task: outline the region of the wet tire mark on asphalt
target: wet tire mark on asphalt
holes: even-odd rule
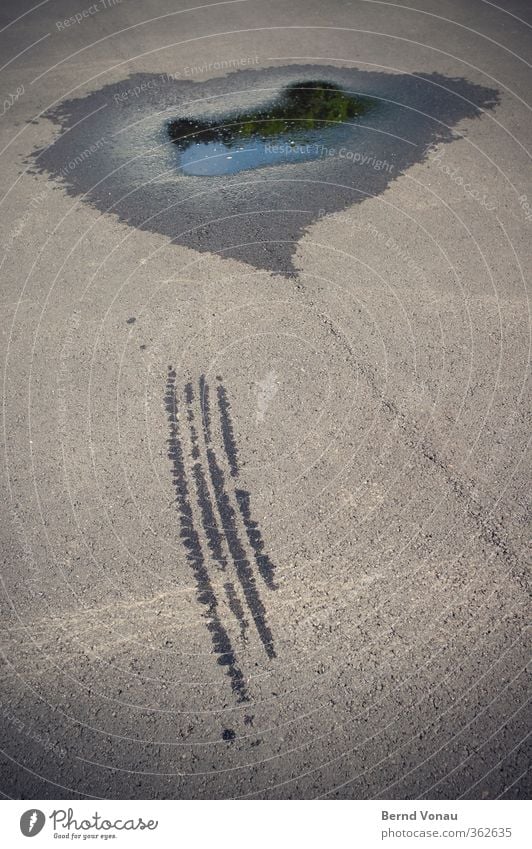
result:
[[[180,434],[176,388],[176,372],[169,366],[166,385],[165,402],[170,432],[168,443],[168,457],[172,463],[172,472],[180,523],[180,535],[187,552],[187,559],[192,568],[197,588],[197,596],[199,603],[207,607],[207,627],[210,633],[214,651],[218,655],[217,662],[226,667],[232,689],[239,701],[249,701],[243,674],[236,662],[234,651],[228,634],[221,621],[218,609],[218,604],[204,559],[198,534],[194,526],[192,509],[190,501],[183,451]]]
[[[227,570],[227,560],[223,552],[222,535],[219,529],[215,514],[215,509],[211,498],[207,481],[200,462],[196,462],[192,470],[196,488],[197,501],[202,517],[202,524],[210,551],[214,560],[223,571]],[[245,638],[248,623],[232,582],[228,581],[224,585],[229,606],[231,611],[239,623],[241,636]],[[194,413],[192,405],[194,400],[194,391],[191,383],[187,383],[185,390],[185,395],[187,403],[187,418],[189,423],[192,446],[192,457],[197,460],[200,456],[198,437],[196,428],[194,424]]]
[[[271,590],[276,588],[273,577],[275,567],[271,560],[264,552],[264,542],[257,522],[253,520],[250,506],[251,496],[248,491],[241,489],[235,489],[235,495],[251,548],[252,548],[259,572],[266,584]],[[230,405],[225,387],[220,382],[217,387],[218,404],[219,408],[223,441],[232,476],[237,478],[239,474],[238,453],[235,438]]]
[[[253,550],[258,569],[260,574],[267,586],[271,589],[278,588],[273,579],[274,569],[274,565],[268,556],[263,553],[264,547],[264,542],[257,522],[252,519],[250,508],[250,494],[247,490],[236,489],[235,494],[245,527],[249,542]]]
[[[209,574],[208,563],[204,558],[200,536],[194,525],[193,505],[190,490],[194,492],[208,551],[213,564],[227,575],[224,587],[228,607],[238,624],[243,644],[249,642],[249,628],[251,620],[269,659],[276,657],[271,630],[267,622],[266,609],[260,596],[254,571],[244,544],[240,537],[237,521],[238,514],[226,489],[226,475],[218,460],[213,443],[210,388],[203,374],[199,379],[199,408],[201,427],[197,428],[194,405],[197,399],[191,381],[185,384],[183,410],[186,415],[188,449],[184,448],[184,435],[180,430],[175,371],[169,366],[166,386],[165,403],[170,429],[168,456],[173,465],[173,475],[183,543],[196,580],[198,601],[207,607],[208,626],[219,664],[227,667],[233,691],[241,702],[250,698],[228,633],[222,622],[219,605]],[[257,523],[251,518],[250,493],[242,489],[235,489],[234,499],[239,508],[259,575],[269,589],[276,589],[273,579],[274,565],[264,551],[264,542]],[[226,389],[220,382],[217,387],[220,429],[226,461],[232,478],[239,475],[238,452]],[[229,574],[231,566],[236,574],[237,582],[245,601],[244,605]],[[190,469],[185,458],[188,451],[190,458]],[[199,431],[204,435],[201,441]]]
[[[217,387],[218,404],[220,412],[220,416],[223,441],[232,477],[238,477],[238,464],[237,451],[234,434],[234,430],[230,413],[230,407],[225,388],[220,382]]]
[[[225,570],[227,566],[227,561],[222,549],[222,539],[216,518],[206,478],[201,463],[196,461],[192,470],[195,483],[197,500],[202,516],[202,524],[213,559],[218,563],[220,569]],[[194,422],[194,413],[192,407],[194,396],[192,384],[188,383],[185,388],[185,394],[187,402],[187,418],[189,423],[192,445],[192,458],[198,460],[200,456],[198,437]]]
[[[212,443],[210,403],[210,392],[204,376],[200,380],[200,387],[204,427],[203,431],[209,471],[214,490],[216,503],[225,532],[227,543],[246,602],[260,639],[269,658],[274,658],[276,655],[273,644],[273,638],[266,619],[266,611],[258,591],[254,574],[245,550],[239,536],[235,511],[232,506],[226,489],[224,472],[218,463]]]

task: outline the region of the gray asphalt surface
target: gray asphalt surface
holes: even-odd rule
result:
[[[530,320],[527,283],[532,206],[529,163],[531,8],[527,1],[419,0],[414,10],[401,2],[223,2],[194,8],[170,0],[31,4],[6,0],[0,11],[4,108],[0,127],[3,403],[1,792],[14,798],[521,798],[530,794],[528,505]],[[224,177],[184,177],[164,131],[168,118],[257,108],[295,80],[330,80],[377,103],[331,154],[317,161],[268,167]]]

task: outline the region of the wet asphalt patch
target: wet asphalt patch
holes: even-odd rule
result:
[[[240,71],[207,82],[178,81],[164,74],[137,74],[76,99],[66,100],[44,114],[61,129],[55,141],[31,156],[33,170],[60,182],[71,197],[80,197],[101,212],[115,216],[129,226],[162,234],[177,244],[202,252],[214,252],[284,276],[294,274],[296,245],[311,224],[322,215],[335,213],[383,193],[389,184],[413,164],[424,160],[431,145],[453,141],[459,121],[475,118],[498,103],[498,91],[439,74],[407,75],[310,65],[293,65],[279,68]],[[232,130],[223,130],[228,123],[243,130],[244,120],[261,162],[248,168],[220,173],[192,174],[193,145],[185,146],[183,130],[204,133],[203,145],[217,144],[208,132],[218,134],[218,144],[230,142]],[[265,149],[289,143],[290,94],[317,88],[349,104],[371,104],[371,108],[340,112],[338,119],[315,120],[305,136],[310,150],[303,150],[303,134],[295,151]],[[293,132],[300,132],[303,119],[294,100],[292,107]],[[271,137],[257,135],[257,121],[266,115]],[[188,175],[181,158],[190,154]],[[273,133],[275,120],[279,122],[280,136]]]

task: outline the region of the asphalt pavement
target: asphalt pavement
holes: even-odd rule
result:
[[[417,2],[236,0],[198,5],[167,0],[5,2],[0,10],[3,110],[0,126],[3,411],[1,793],[12,798],[262,798],[512,799],[530,795],[529,635],[530,323],[528,284],[532,198],[528,146],[532,9],[526,0],[421,0]],[[317,124],[297,160],[267,160],[269,139],[255,136],[251,122],[301,82],[367,99],[368,110],[328,132]],[[251,146],[222,147],[225,173],[187,172],[167,129],[172,120],[227,126],[245,112],[249,139],[258,139],[260,167],[238,169],[228,163]]]

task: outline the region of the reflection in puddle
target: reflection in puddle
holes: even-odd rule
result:
[[[306,161],[326,156],[329,149],[347,136],[345,124],[366,112],[372,105],[371,99],[352,96],[330,83],[323,81],[307,81],[290,84],[275,102],[249,113],[242,112],[211,120],[183,118],[171,121],[168,126],[169,136],[180,152],[179,166],[184,174],[196,176],[217,176],[265,166]]]

